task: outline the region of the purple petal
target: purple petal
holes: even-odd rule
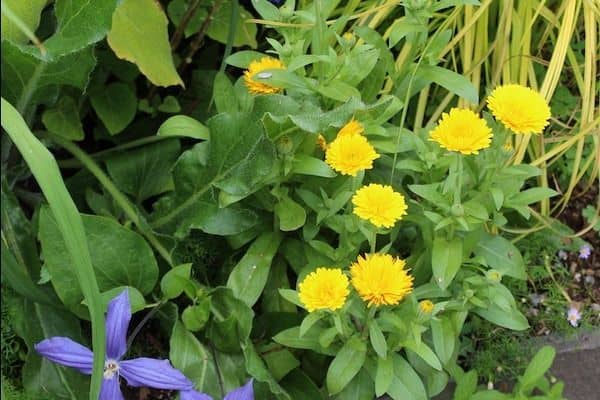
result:
[[[80,344],[66,337],[53,337],[43,340],[34,346],[35,350],[42,356],[55,363],[77,369],[81,373],[91,375],[93,363],[93,354],[91,350]]]
[[[99,400],[125,400],[120,389],[119,380],[117,374],[115,376],[109,379],[104,379],[102,382],[101,388],[99,396]]]
[[[127,381],[129,385],[137,387],[143,386],[160,389],[188,391],[193,389],[193,384],[183,373],[173,367],[168,360],[162,360],[147,358],[137,358],[132,360],[128,360],[120,362],[120,373]]]
[[[190,391],[181,391],[180,394],[180,400],[213,400],[212,397],[206,394],[193,390],[188,390]]]
[[[121,294],[112,299],[108,305],[106,320],[106,354],[109,359],[119,360],[126,353],[126,339],[127,331],[131,317],[131,311],[128,290],[124,290]]]
[[[245,385],[230,392],[225,396],[224,400],[254,400],[253,379],[250,379]]]

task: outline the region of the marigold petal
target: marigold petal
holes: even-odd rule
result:
[[[263,57],[262,59],[253,61],[250,64],[248,68],[244,73],[244,82],[250,93],[255,94],[269,94],[280,93],[283,89],[267,84],[267,83],[255,80],[254,76],[262,71],[276,69],[283,69],[285,68],[283,64],[280,60],[270,57]]]
[[[488,107],[496,119],[502,123],[507,128],[516,133],[525,134],[540,134],[548,124],[551,116],[551,111],[549,106],[545,99],[537,92],[528,87],[515,84],[500,86],[493,90],[487,99]]]
[[[315,271],[306,276],[304,280],[299,285],[299,296],[300,300],[308,311],[311,312],[321,309],[328,309],[333,311],[341,308],[345,303],[346,299],[349,294],[348,279],[341,269],[320,267]]]
[[[337,138],[329,144],[326,153],[326,162],[335,170],[344,175],[356,176],[359,171],[373,168],[373,161],[379,157],[375,150],[364,136],[358,135],[345,135]]]
[[[369,306],[390,305],[396,305],[406,297],[413,290],[413,277],[409,275],[405,269],[405,261],[387,254],[380,254],[376,253],[358,257],[357,261],[350,267],[352,285],[354,286],[360,296]]]
[[[477,154],[478,151],[489,147],[491,143],[492,131],[484,119],[480,118],[476,113],[468,109],[464,109],[452,108],[449,113],[443,113],[440,121],[437,127],[430,132],[430,141],[435,141],[442,147],[450,151],[456,151],[466,155],[471,154]]]
[[[370,184],[359,189],[353,197],[352,202],[354,206],[354,213],[363,219],[367,220],[377,227],[383,227],[390,228],[406,214],[407,207],[403,195],[393,190],[391,186],[376,184]]]

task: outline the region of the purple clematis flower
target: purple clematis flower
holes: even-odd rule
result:
[[[127,348],[126,343],[127,330],[131,317],[131,309],[128,291],[124,290],[121,294],[116,297],[109,303],[106,317],[106,353],[103,377],[99,400],[124,400],[119,383],[119,376],[123,377],[130,386],[139,387],[144,386],[157,389],[174,390],[180,391],[180,400],[213,400],[208,395],[195,391],[192,382],[180,371],[172,366],[169,360],[161,360],[142,357],[130,360],[122,360]],[[53,337],[42,341],[35,346],[35,350],[41,355],[51,361],[61,365],[74,368],[84,374],[92,374],[93,356],[92,350],[66,337]],[[233,391],[227,395],[226,400],[253,400],[252,379],[246,385]]]

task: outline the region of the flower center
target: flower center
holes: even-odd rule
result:
[[[109,359],[105,362],[103,375],[105,379],[109,379],[113,378],[115,374],[117,374],[119,369],[119,365],[117,361]]]

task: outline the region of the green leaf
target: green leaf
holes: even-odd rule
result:
[[[295,327],[284,330],[276,334],[273,338],[274,341],[280,344],[291,348],[312,350],[322,354],[334,355],[338,352],[333,347],[333,346],[326,348],[321,345],[319,341],[319,337],[322,330],[315,324],[311,329],[302,336],[299,333],[299,327]]]
[[[230,55],[226,60],[226,64],[240,68],[247,69],[251,62],[254,61],[259,60],[265,56],[265,54],[250,50],[243,50]]]
[[[442,371],[442,366],[439,360],[435,354],[431,349],[425,342],[421,341],[418,343],[412,340],[404,342],[405,347],[406,347],[414,352],[429,365],[438,371]]]
[[[472,311],[474,312],[483,318],[497,325],[514,330],[525,330],[529,328],[528,322],[525,316],[513,306],[508,311],[501,308],[493,303],[486,308],[476,308]]]
[[[123,0],[117,8],[112,17],[112,26],[107,38],[111,48],[119,58],[135,63],[143,74],[156,86],[184,85],[175,68],[172,57],[167,28],[168,21],[159,3],[153,0]]]
[[[23,386],[31,397],[40,399],[55,398],[74,400],[82,400],[89,397],[89,378],[72,369],[62,367],[50,361],[40,357],[34,349],[34,345],[47,338],[55,336],[65,336],[85,345],[85,341],[81,333],[79,320],[71,314],[54,308],[20,299],[12,299],[9,303],[14,303],[20,315],[10,320],[17,334],[22,337],[30,349],[21,372]]]
[[[184,325],[178,320],[173,328],[169,343],[169,359],[174,367],[180,370],[194,383],[195,389],[213,395],[220,394],[219,379],[215,368],[214,359],[210,351],[196,338],[194,334],[185,329]]]
[[[220,114],[210,119],[208,123],[211,134],[210,147],[207,156],[205,147],[198,145],[183,153],[173,169],[175,191],[168,196],[163,197],[157,205],[153,220],[151,224],[153,228],[166,230],[171,232],[175,231],[177,236],[185,236],[190,228],[199,228],[208,233],[215,232],[228,235],[236,234],[248,229],[257,223],[256,213],[244,208],[231,206],[220,210],[215,199],[213,185],[220,185],[220,188],[232,194],[241,194],[233,190],[256,190],[253,186],[271,172],[274,150],[272,144],[265,138],[259,122],[249,114],[240,113],[235,115]]]
[[[456,335],[454,331],[453,325],[449,319],[443,316],[431,320],[431,326],[433,342],[435,351],[441,362],[445,365],[450,361],[454,352],[456,341]]]
[[[98,399],[102,377],[104,357],[100,356],[105,350],[104,311],[85,236],[84,226],[80,215],[63,182],[57,163],[51,154],[43,145],[30,131],[22,117],[3,97],[1,103],[1,125],[10,137],[24,158],[42,190],[50,206],[58,227],[57,236],[61,237],[65,244],[63,252],[74,261],[69,272],[75,273],[77,286],[85,298],[89,306],[89,312],[92,322],[92,329],[93,349],[95,353],[90,391],[90,400]]]
[[[265,363],[257,352],[252,342],[248,341],[242,345],[245,361],[245,366],[248,373],[257,381],[267,384],[271,392],[276,395],[277,398],[285,400],[292,400],[288,393],[282,388],[267,368]]]
[[[290,289],[279,289],[278,291],[281,296],[288,301],[298,306],[299,307],[304,308],[304,306],[301,302],[298,295],[298,292],[294,290]]]
[[[80,121],[78,107],[73,98],[66,96],[61,98],[55,108],[46,109],[42,116],[42,121],[47,130],[52,133],[69,140],[82,140],[84,137],[83,127]]]
[[[81,215],[89,248],[91,260],[100,290],[105,291],[118,286],[129,286],[134,287],[144,294],[148,294],[154,287],[158,274],[158,268],[151,248],[140,235],[123,227],[112,219],[104,217],[88,215]],[[80,303],[83,297],[80,287],[76,284],[77,276],[73,273],[76,263],[67,250],[66,244],[60,233],[57,221],[48,208],[43,207],[40,212],[39,225],[39,236],[47,268],[52,276],[52,284],[61,300],[69,307],[73,307]]]
[[[87,0],[57,0],[55,3],[55,13],[58,24],[57,30],[55,34],[47,40],[44,44],[52,56],[58,56],[77,51],[101,40],[105,37],[111,26],[112,17],[118,2],[117,0],[110,0],[99,2],[91,2]]]
[[[443,236],[436,236],[433,241],[432,256],[432,268],[435,279],[440,288],[445,289],[450,285],[462,263],[462,239],[455,237],[449,241]]]
[[[289,373],[300,365],[300,363],[293,354],[289,350],[285,349],[275,350],[280,346],[276,344],[272,344],[271,348],[267,348],[263,349],[263,358],[269,371],[275,380],[279,381]]]
[[[437,66],[424,64],[419,66],[419,72],[422,77],[436,83],[451,92],[467,100],[471,103],[475,104],[479,104],[479,98],[477,90],[473,84],[465,77],[453,71]]]
[[[323,400],[323,396],[314,382],[300,369],[295,369],[286,375],[280,383],[289,394],[292,399],[300,399]]]
[[[224,112],[235,113],[239,111],[239,107],[232,83],[224,72],[219,71],[216,75],[213,88],[213,96],[217,110],[220,113]]]
[[[375,396],[373,385],[373,379],[365,369],[361,369],[343,390],[332,398],[336,400],[373,400]]]
[[[348,84],[344,82],[337,80],[333,80],[326,85],[317,87],[317,90],[319,93],[328,98],[342,102],[346,102],[354,97],[360,99],[361,96],[359,91],[355,87]]]
[[[294,158],[292,166],[291,173],[323,177],[330,178],[336,176],[336,174],[329,166],[329,165],[320,159],[306,155],[302,154],[297,154]]]
[[[169,17],[175,26],[180,26],[185,15],[192,3],[190,0],[174,0],[169,2],[167,8],[167,12]],[[189,20],[184,32],[186,38],[191,36],[200,30],[203,23],[208,16],[208,10],[200,6],[195,11],[190,20]]]
[[[104,306],[106,309],[111,300],[112,300],[118,295],[122,293],[126,289],[130,298],[131,312],[134,313],[144,309],[146,304],[144,297],[136,288],[127,286],[119,286],[111,289],[102,293],[101,295]],[[85,304],[85,300],[83,303]]]
[[[322,312],[311,312],[304,318],[300,326],[299,331],[299,335],[303,337],[305,333],[310,330],[310,329],[314,324],[322,319],[326,316],[326,314]]]
[[[484,234],[474,251],[476,255],[483,258],[490,268],[496,269],[504,275],[510,276],[514,278],[523,280],[527,278],[524,262],[520,252],[510,241],[498,235],[494,235]]]
[[[159,136],[187,137],[202,140],[209,140],[209,131],[207,127],[195,119],[184,115],[177,115],[170,118],[163,122],[159,128],[157,134]]]
[[[279,234],[275,232],[268,232],[261,235],[250,247],[244,256],[234,268],[229,276],[227,283],[227,287],[231,288],[235,297],[243,301],[250,307],[257,301],[264,288],[268,278],[272,261],[275,254],[283,237]]]
[[[2,45],[1,71],[2,77],[2,96],[22,110],[29,104],[36,104],[40,102],[48,102],[49,97],[56,97],[57,85],[69,85],[84,90],[88,84],[89,76],[96,63],[94,49],[90,47],[44,62],[37,57],[9,42],[3,40]]]
[[[336,394],[342,391],[355,375],[359,372],[363,365],[366,357],[367,348],[365,343],[358,336],[353,336],[348,340],[337,354],[328,369],[326,378],[327,388],[330,395]]]
[[[209,38],[227,45],[230,27],[230,23],[233,5],[232,2],[238,0],[224,0],[213,16],[213,19],[208,28],[206,33]],[[238,7],[239,16],[235,21],[235,33],[232,45],[238,47],[247,45],[253,48],[257,47],[256,37],[257,31],[256,23],[248,23],[245,21],[254,17],[242,7]]]
[[[544,346],[535,355],[527,367],[524,373],[519,379],[520,389],[522,392],[526,392],[530,391],[551,367],[556,354],[556,352],[554,348],[550,346]]]
[[[463,374],[457,381],[457,385],[454,394],[453,400],[471,400],[472,396],[475,392],[477,388],[478,377],[476,370],[472,370],[467,373]]]
[[[189,306],[183,311],[182,316],[182,320],[186,328],[191,331],[194,332],[202,330],[202,329],[208,321],[210,316],[210,298],[204,297],[198,304]]]
[[[388,390],[391,384],[394,377],[394,366],[393,357],[382,358],[380,356],[377,360],[377,366],[375,378],[375,394],[379,397],[384,395]]]
[[[132,122],[135,116],[137,109],[137,98],[135,93],[128,84],[117,82],[90,93],[90,100],[93,107],[96,112],[111,135],[118,134]]]
[[[173,268],[166,273],[161,280],[160,285],[162,294],[164,299],[173,299],[180,296],[183,293],[186,283],[190,278],[192,264],[190,263],[179,265]]]
[[[8,7],[13,14],[23,23],[30,32],[36,31],[40,21],[40,16],[42,11],[46,5],[47,0],[31,0],[27,1],[17,0],[2,0],[2,10],[1,23],[0,27],[2,40],[7,40],[19,44],[26,44],[29,39],[27,34],[9,18],[5,14],[5,8]]]
[[[410,364],[401,356],[397,353],[391,353],[390,356],[393,361],[394,367],[394,378],[387,392],[393,400],[403,400],[407,399],[416,400],[427,400],[428,398],[424,385],[419,375],[414,370]]]
[[[377,320],[372,320],[369,324],[369,336],[372,347],[380,358],[387,358],[387,343],[385,338],[379,326],[376,321]]]
[[[274,210],[275,214],[279,220],[279,227],[281,231],[293,231],[303,226],[306,221],[306,211],[302,206],[287,196],[283,196],[281,200],[276,204]]]
[[[109,174],[119,189],[132,196],[137,204],[151,197],[172,189],[173,184],[170,172],[177,158],[180,154],[180,144],[178,139],[168,139],[121,153],[106,160],[106,166]]]
[[[557,195],[558,193],[551,189],[544,187],[536,187],[518,193],[514,195],[509,197],[506,202],[506,206],[509,207],[512,205],[523,206],[531,204]]]

